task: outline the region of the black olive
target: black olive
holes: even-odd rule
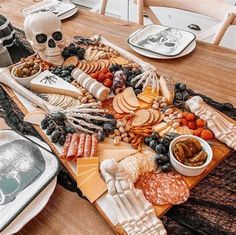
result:
[[[178,92],[175,94],[175,99],[178,100],[183,100],[183,96],[182,93]]]
[[[165,139],[164,137],[160,139],[159,143],[165,146],[165,147],[169,147],[170,143],[170,140],[166,138]]]
[[[45,130],[49,124],[49,120],[45,118],[41,121],[41,126],[43,130]]]
[[[46,132],[47,135],[51,135],[52,133],[55,129],[55,125],[52,123],[48,125]]]
[[[99,141],[103,141],[105,139],[105,135],[104,135],[103,131],[100,131],[96,134],[98,134],[98,137]]]
[[[156,164],[161,165],[163,164],[162,159],[163,161],[163,156],[165,155],[160,154],[156,154],[155,156],[155,160]]]
[[[181,83],[176,83],[175,86],[176,89],[179,90],[179,85],[180,87]]]
[[[186,84],[182,83],[179,85],[179,90],[182,91],[186,91]]]
[[[149,143],[149,147],[150,147],[154,150],[155,150],[157,143],[156,141],[152,139]]]
[[[161,154],[166,153],[166,148],[163,146],[165,145],[159,144],[157,146],[156,144],[155,150],[156,152]]]
[[[185,101],[189,99],[190,96],[188,92],[186,91],[184,91],[182,95],[183,97],[184,102]]]
[[[134,90],[135,94],[137,95],[141,93],[142,91],[142,90],[137,88],[137,89]]]
[[[107,135],[114,131],[115,127],[114,125],[113,127],[113,125],[109,123],[105,123],[103,127],[103,130],[106,135]]]
[[[52,113],[51,116],[52,119],[56,121],[60,121],[58,120],[62,121],[65,121],[66,120],[66,116],[61,112],[55,112],[57,113]]]
[[[153,140],[158,141],[160,137],[158,133],[157,132],[153,132],[151,136]]]
[[[61,134],[61,135],[58,142],[59,142],[60,145],[64,145],[66,138],[67,137],[63,134]]]
[[[161,170],[164,172],[168,172],[171,171],[171,162],[170,164],[169,162],[161,166]]]
[[[144,142],[146,145],[150,145],[149,144],[152,139],[152,137],[148,136],[150,137],[146,137],[144,140]]]
[[[57,143],[61,135],[61,133],[57,130],[56,130],[52,133],[51,137],[51,141],[54,143]]]
[[[72,134],[76,132],[75,128],[71,127],[66,127],[65,131],[67,132],[65,133],[71,133]]]

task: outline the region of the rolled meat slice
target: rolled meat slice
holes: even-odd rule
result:
[[[83,157],[84,153],[84,148],[86,136],[87,135],[83,133],[80,135],[80,139],[77,151],[77,158],[79,158]]]
[[[79,140],[79,135],[76,133],[75,132],[72,136],[68,151],[66,158],[66,160],[70,161],[74,159],[77,155],[77,151]]]
[[[87,134],[86,137],[84,147],[84,152],[83,157],[85,158],[89,158],[91,154],[92,142],[92,138],[90,134]]]
[[[97,134],[92,134],[92,147],[90,157],[95,157],[96,155],[97,150],[98,138]]]
[[[70,144],[72,136],[72,134],[68,133],[70,134],[67,134],[65,142],[63,146],[62,152],[61,153],[59,157],[63,159],[66,158]]]

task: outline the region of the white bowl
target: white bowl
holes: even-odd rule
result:
[[[196,136],[190,135],[181,135],[173,140],[170,144],[169,148],[170,160],[173,167],[176,171],[183,175],[188,176],[196,176],[201,174],[206,168],[212,160],[213,156],[213,153],[211,148],[209,144],[204,140]],[[181,163],[175,158],[172,150],[174,145],[179,141],[187,139],[188,138],[193,138],[199,141],[204,151],[207,152],[207,158],[205,163],[201,166],[194,167],[185,165]]]
[[[31,76],[23,77],[22,78],[15,76],[14,72],[16,68],[20,67],[21,66],[23,65],[21,64],[19,65],[18,65],[12,68],[11,73],[12,76],[18,83],[27,88],[30,89],[30,84],[31,80],[37,76],[41,73],[41,65],[39,71],[35,74]]]

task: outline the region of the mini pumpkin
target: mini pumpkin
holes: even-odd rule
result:
[[[15,40],[15,31],[12,25],[6,17],[0,14],[0,40],[3,41],[3,46],[7,47],[11,47],[14,44]]]

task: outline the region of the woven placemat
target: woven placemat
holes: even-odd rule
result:
[[[187,202],[178,206],[174,206],[166,215],[161,218],[167,230],[169,235],[191,235],[195,234],[224,235],[231,235],[236,234],[236,195],[236,153],[234,153],[220,164],[215,170],[199,183],[196,187],[191,190],[191,195]],[[4,117],[7,124],[14,129],[21,132],[23,134],[30,134],[41,138],[31,125],[23,121],[23,115],[2,88],[0,86],[0,105],[4,111]],[[33,53],[33,52],[29,44],[26,40],[23,31],[16,29],[17,33],[17,43],[14,49],[8,49],[15,64],[21,57],[25,57]],[[58,176],[58,183],[68,190],[79,193],[77,194],[82,197],[81,193],[77,188],[76,183],[63,167]],[[233,110],[232,116],[229,112],[228,115],[235,118],[235,110]]]

